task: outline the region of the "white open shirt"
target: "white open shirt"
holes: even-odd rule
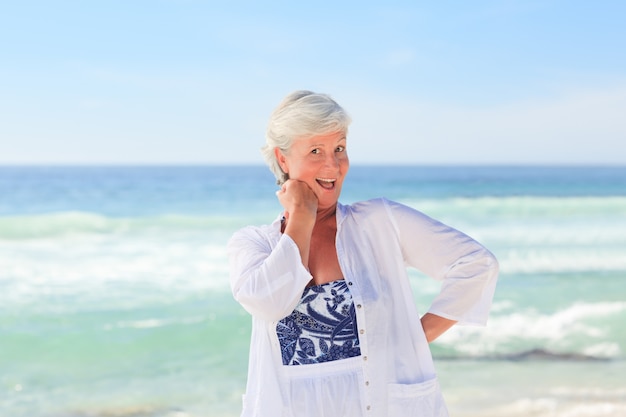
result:
[[[472,238],[409,207],[386,199],[376,199],[349,205],[338,204],[336,245],[339,263],[352,295],[356,309],[361,356],[319,364],[283,366],[276,328],[277,322],[292,312],[312,277],[302,263],[297,245],[289,236],[281,233],[280,217],[270,225],[246,227],[235,233],[228,244],[231,270],[231,286],[234,297],[252,316],[252,326],[247,387],[244,395],[242,417],[313,417],[366,416],[387,417],[432,416],[443,417],[448,415],[439,387],[432,358],[415,304],[406,269],[412,266],[442,283],[441,291],[432,302],[428,312],[465,324],[482,325],[486,323],[497,281],[498,263],[490,252]]]

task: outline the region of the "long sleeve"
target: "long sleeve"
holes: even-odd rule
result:
[[[432,303],[429,312],[465,324],[482,325],[486,323],[495,290],[498,272],[498,263],[494,255],[479,243],[468,236],[407,206],[388,201],[387,205],[394,221],[405,261],[408,265],[414,267],[433,278],[442,281],[441,290]]]
[[[277,321],[291,313],[297,304],[304,288],[310,280],[311,276],[302,263],[298,248],[294,241],[287,235],[273,235],[262,228],[247,227],[235,233],[228,243],[228,249],[230,265],[230,278],[231,288],[234,298],[253,316],[269,321]]]

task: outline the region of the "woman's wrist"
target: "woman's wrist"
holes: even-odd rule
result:
[[[439,337],[454,325],[457,321],[452,320],[430,313],[426,313],[421,319],[421,323],[428,342],[431,343]]]

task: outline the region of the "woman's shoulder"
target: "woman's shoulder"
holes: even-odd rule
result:
[[[399,203],[397,203],[384,197],[374,198],[355,202],[342,206],[343,215],[346,217],[351,217],[357,219],[362,219],[364,218],[369,219],[383,216],[387,217],[390,213],[389,208]]]
[[[235,231],[229,240],[229,244],[233,244],[235,242],[243,240],[248,241],[252,240],[261,241],[269,241],[276,237],[275,235],[280,233],[278,224],[279,220],[277,220],[270,224],[258,225],[247,225]]]
[[[380,221],[384,219],[388,220],[393,223],[408,221],[413,222],[430,222],[434,221],[429,216],[417,209],[409,205],[383,197],[370,199],[353,203],[344,207],[344,216],[353,218],[358,221],[362,220],[371,221]]]
[[[363,214],[380,212],[381,211],[387,211],[390,207],[399,206],[403,206],[402,204],[384,197],[378,197],[370,199],[356,202],[343,206],[346,211],[353,213],[363,213]]]

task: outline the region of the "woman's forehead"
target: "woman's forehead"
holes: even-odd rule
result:
[[[296,143],[300,143],[309,145],[310,144],[321,143],[319,144],[331,142],[329,143],[337,142],[348,140],[347,139],[345,132],[334,132],[330,133],[327,133],[301,138],[293,142]]]

